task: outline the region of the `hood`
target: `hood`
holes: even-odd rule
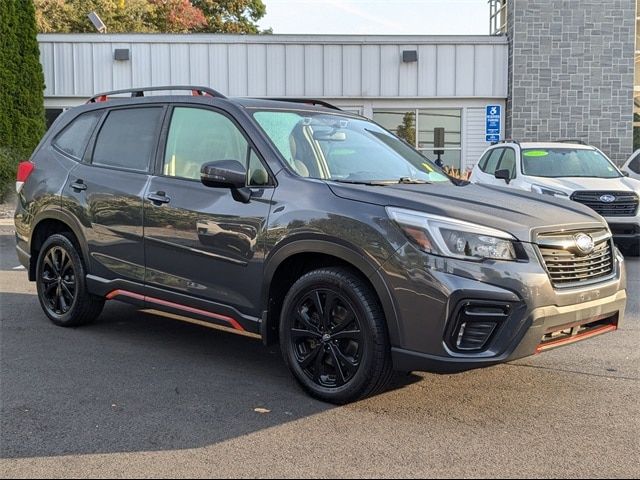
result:
[[[570,195],[577,191],[587,190],[592,191],[607,191],[634,192],[640,195],[640,181],[630,178],[625,177],[608,179],[602,178],[568,177],[559,178],[537,177],[528,177],[528,182],[558,190]]]
[[[506,231],[521,241],[530,243],[533,231],[559,231],[567,229],[595,228],[606,227],[606,223],[602,217],[589,208],[579,203],[502,187],[472,184],[460,186],[446,183],[440,184],[403,184],[383,186],[355,185],[326,182],[334,194],[342,198],[385,206],[395,206],[470,222]]]

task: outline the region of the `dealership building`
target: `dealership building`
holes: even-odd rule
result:
[[[462,170],[472,168],[495,135],[522,141],[579,139],[599,147],[619,163],[628,157],[633,150],[634,102],[640,114],[640,74],[636,74],[635,103],[634,98],[634,73],[637,12],[636,0],[604,0],[596,2],[561,0],[494,0],[491,9],[491,36],[378,36],[274,35],[245,36],[221,35],[81,34],[48,34],[38,36],[45,77],[45,105],[50,121],[65,108],[81,104],[98,92],[144,86],[175,85],[207,85],[229,96],[282,97],[321,99],[370,118],[393,131],[400,132],[429,156],[433,156],[435,132],[444,128],[444,162]],[[489,106],[500,106],[501,119],[499,132],[487,132],[487,113]]]

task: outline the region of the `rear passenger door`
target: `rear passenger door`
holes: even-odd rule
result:
[[[260,314],[264,233],[274,187],[268,170],[240,126],[223,111],[189,106],[175,106],[165,133],[164,149],[160,153],[157,169],[158,173],[149,184],[145,201],[145,227],[146,281],[150,294],[183,306],[187,303],[192,307],[215,312],[237,319],[246,330],[253,330],[257,325],[257,318]],[[231,189],[205,187],[200,180],[200,171],[203,163],[234,160],[248,166],[247,185],[252,189],[252,198],[247,204],[234,200]]]
[[[125,280],[142,284],[144,279],[143,208],[143,195],[149,180],[165,109],[164,105],[110,109],[104,116],[87,149],[84,160],[71,171],[63,195],[67,210],[73,211],[83,227],[90,255],[90,270],[92,274],[106,280]]]

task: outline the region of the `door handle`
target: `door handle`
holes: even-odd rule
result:
[[[71,184],[71,188],[78,192],[82,191],[87,190],[87,186],[83,181],[82,179],[78,179],[77,181]]]
[[[168,196],[167,197],[165,192],[160,191],[153,194],[149,194],[146,199],[148,199],[154,203],[154,204],[159,205],[165,204],[170,202],[170,198]]]

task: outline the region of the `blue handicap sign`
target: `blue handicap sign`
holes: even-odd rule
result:
[[[501,105],[490,105],[486,107],[486,131],[485,133],[487,142],[492,143],[499,142],[501,139]]]

